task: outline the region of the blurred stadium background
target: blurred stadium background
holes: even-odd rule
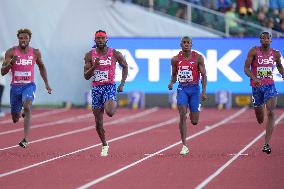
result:
[[[271,31],[273,38],[272,47],[284,54],[284,0],[186,0],[89,0],[80,1],[70,0],[51,0],[47,1],[29,0],[25,1],[19,0],[0,0],[0,51],[2,52],[17,44],[16,31],[20,28],[29,28],[33,33],[30,45],[41,50],[44,62],[47,68],[49,81],[53,91],[53,95],[47,95],[42,81],[36,68],[37,97],[34,104],[40,106],[62,106],[66,105],[85,106],[87,102],[87,93],[90,88],[90,81],[86,81],[83,76],[84,56],[86,52],[90,50],[94,43],[93,38],[94,32],[100,29],[105,30],[110,37],[108,45],[122,52],[125,56],[129,65],[129,74],[124,93],[118,95],[120,106],[145,107],[157,106],[169,107],[173,96],[167,88],[170,78],[170,58],[178,52],[180,48],[179,44],[181,36],[187,35],[193,38],[193,50],[198,51],[204,55],[208,77],[208,83],[207,92],[210,99],[203,105],[209,107],[217,106],[216,100],[229,106],[241,106],[250,104],[250,93],[249,80],[243,72],[243,66],[247,53],[250,48],[259,44],[259,34],[263,31]],[[279,94],[278,106],[284,107],[284,90],[283,81],[275,68],[274,76]],[[9,107],[9,86],[10,80],[9,76],[5,76],[6,84],[3,97],[3,104]],[[120,81],[120,75],[116,74],[116,80]],[[129,105],[130,100],[134,104]],[[282,56],[282,65],[284,61]]]

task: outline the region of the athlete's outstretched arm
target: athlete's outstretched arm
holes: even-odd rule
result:
[[[207,99],[206,93],[207,81],[207,77],[206,70],[203,57],[200,55],[199,54],[198,63],[198,68],[202,78],[201,81],[202,85],[202,89],[201,98],[203,101]]]
[[[283,81],[284,79],[284,71],[283,66],[281,62],[281,55],[279,51],[275,51],[276,62],[276,66],[279,72],[282,76]]]
[[[173,89],[173,85],[177,80],[177,60],[178,62],[177,56],[174,56],[171,60],[171,70],[172,70],[171,74],[171,78],[170,82],[168,86],[168,89],[171,90]]]
[[[52,90],[51,88],[50,88],[47,77],[47,72],[42,60],[40,51],[38,50],[40,49],[34,49],[34,53],[36,56],[36,63],[38,66],[40,73],[41,76],[45,84],[46,90],[47,90],[50,95]]]
[[[5,54],[5,58],[1,68],[1,75],[3,76],[7,74],[10,70],[12,66],[17,60],[18,57],[16,56],[14,56],[12,47],[11,49],[7,50]]]
[[[122,54],[118,51],[114,50],[114,56],[117,61],[122,68],[122,77],[121,82],[117,89],[118,92],[123,92],[123,87],[127,78],[128,74],[128,65],[125,59]]]
[[[260,82],[260,80],[259,80],[252,74],[251,69],[250,67],[255,55],[255,48],[251,48],[248,54],[245,62],[244,69],[245,74],[253,80],[256,84],[258,87],[261,83]]]

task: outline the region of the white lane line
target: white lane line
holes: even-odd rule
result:
[[[55,114],[62,112],[68,111],[68,109],[54,109],[56,110],[52,110],[36,114],[35,114],[31,117],[35,118],[38,118],[50,115]],[[6,120],[0,121],[0,124],[4,124],[9,123],[13,124],[11,118],[8,120]],[[20,119],[19,122],[22,122],[23,120],[24,119]]]
[[[248,156],[247,152],[246,154],[240,154],[240,156]],[[235,156],[237,154],[227,154],[230,156]]]
[[[0,174],[0,178],[17,173],[29,169],[42,165],[55,160],[81,152],[97,147],[102,145],[99,143],[97,144],[83,148],[80,149],[75,151],[58,156],[47,160],[32,164],[28,166],[3,173]],[[107,141],[109,143],[124,139],[131,136],[139,134],[144,132],[171,124],[176,122],[177,120],[177,118],[172,118],[172,119],[156,124],[139,130],[123,135],[112,139]]]
[[[182,143],[180,141],[171,145],[156,152],[149,155],[148,156],[134,162],[121,168],[114,171],[110,173],[96,179],[77,188],[78,189],[85,189],[90,187],[94,185],[120,173],[142,162],[150,158],[159,154],[161,154],[165,151],[170,149]],[[211,130],[225,124],[226,123],[231,120],[238,116],[247,110],[247,107],[245,107],[240,110],[227,118],[222,120],[223,121],[218,122],[207,129],[206,128],[186,138],[186,140],[189,140],[194,138]]]
[[[145,116],[154,112],[158,110],[158,108],[154,108],[146,110],[145,111],[134,114],[135,115],[125,116],[124,117],[108,122],[104,123],[104,126],[113,125],[120,123],[126,122],[130,120]],[[93,125],[83,128],[67,132],[51,136],[47,137],[32,141],[29,142],[29,144],[40,142],[53,139],[58,138],[65,136],[82,132],[87,131],[93,129],[94,129],[95,125]],[[17,145],[13,145],[15,146],[11,146],[0,149],[0,151],[4,151],[5,150],[15,148],[19,146]]]
[[[203,188],[211,181],[217,176],[232,163],[242,154],[250,147],[262,137],[265,133],[265,131],[263,131],[247,145],[241,150],[233,157],[222,166],[215,172],[208,177],[198,185],[195,189],[201,189]],[[282,113],[275,122],[275,128],[279,122],[284,118],[284,113]]]
[[[76,120],[81,119],[93,117],[93,114],[91,113],[87,114],[83,113],[85,114],[74,117],[63,119],[55,121],[39,124],[32,126],[31,129],[41,128],[43,127],[56,125],[60,124],[64,124],[68,122],[72,122]],[[18,132],[23,131],[23,128],[19,128],[17,129],[12,130],[1,132],[0,131],[0,136],[3,135]],[[157,107],[153,107],[155,108],[152,108],[143,112],[139,112],[142,114],[144,114],[144,113],[148,114],[147,112],[157,111],[159,108]],[[120,120],[119,122],[121,122]],[[139,115],[138,116],[139,118]]]
[[[31,129],[41,128],[43,127],[56,125],[74,121],[80,119],[88,118],[93,116],[94,115],[90,113],[88,114],[83,113],[83,115],[81,115],[69,118],[58,120],[57,121],[53,121],[45,123],[38,124],[31,126]],[[16,129],[0,132],[0,136],[3,135],[9,134],[17,132],[23,131],[23,128],[19,128],[17,129]]]

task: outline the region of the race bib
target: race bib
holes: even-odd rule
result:
[[[272,71],[272,67],[257,67],[257,78],[273,78],[272,73],[273,73]]]
[[[15,71],[14,79],[14,83],[30,83],[31,81],[31,72],[29,71],[26,72],[22,71]]]
[[[182,83],[186,82],[190,82],[193,81],[192,71],[190,70],[179,70],[178,73],[178,81]]]
[[[94,72],[93,80],[97,82],[107,82],[108,80],[108,71],[104,71],[96,70]]]

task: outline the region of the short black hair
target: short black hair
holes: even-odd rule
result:
[[[272,37],[270,32],[266,31],[262,31],[264,32],[261,32],[260,37],[260,39],[262,35],[269,35],[270,39]]]
[[[19,29],[17,32],[17,36],[18,38],[21,33],[25,33],[29,35],[30,39],[32,35],[32,34],[31,30],[26,28],[21,28],[23,29]]]
[[[187,39],[191,40],[192,39],[188,36],[183,36],[182,39]]]

